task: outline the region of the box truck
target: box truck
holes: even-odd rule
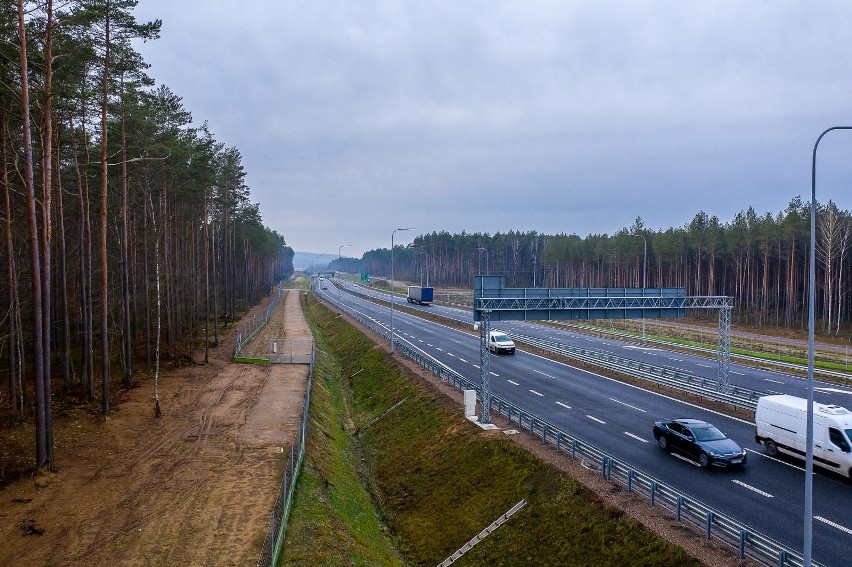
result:
[[[407,299],[409,303],[416,303],[420,305],[429,305],[433,300],[433,293],[434,291],[432,287],[408,286],[408,294]]]
[[[772,456],[782,453],[805,459],[806,453],[807,399],[788,395],[771,395],[759,398],[755,414],[755,440],[764,446],[766,453]],[[836,472],[848,478],[852,477],[852,411],[840,406],[822,404],[814,402],[813,450],[814,464]]]

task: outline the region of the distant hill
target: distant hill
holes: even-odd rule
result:
[[[328,268],[328,263],[338,258],[337,254],[327,254],[307,252],[300,252],[296,251],[293,260],[293,265],[295,270],[305,270],[313,268],[313,270],[324,270]]]

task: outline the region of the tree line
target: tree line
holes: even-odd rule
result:
[[[269,292],[274,284],[293,272],[292,252],[281,235],[263,225],[258,205],[251,203],[240,151],[216,140],[206,124],[195,127],[179,96],[164,86],[155,86],[140,54],[133,49],[133,40],[156,40],[161,21],[138,22],[133,15],[137,0],[43,0],[38,2],[4,0],[0,5],[0,181],[2,228],[0,252],[7,268],[0,276],[0,366],[8,377],[0,396],[13,413],[33,412],[36,426],[36,465],[53,468],[52,401],[54,395],[79,395],[99,402],[103,416],[110,413],[110,390],[115,382],[129,388],[134,382],[134,369],[159,370],[160,352],[173,359],[189,356],[194,347],[203,346],[206,363],[209,346],[217,344],[219,327],[230,323]]]
[[[395,278],[445,287],[471,287],[473,275],[487,273],[505,276],[508,287],[682,287],[692,296],[732,296],[736,323],[784,328],[807,326],[808,266],[810,235],[810,202],[795,196],[783,211],[758,215],[751,206],[726,223],[702,211],[685,225],[656,231],[646,228],[641,218],[613,234],[591,234],[583,238],[575,234],[544,235],[534,231],[490,234],[436,232],[417,236],[411,244],[394,249]],[[852,319],[852,277],[852,214],[830,201],[825,205],[817,205],[816,244],[816,316],[825,334],[840,334]],[[390,273],[390,249],[377,249],[366,252],[360,260],[346,259],[340,269],[386,275]],[[647,274],[643,271],[647,246]]]

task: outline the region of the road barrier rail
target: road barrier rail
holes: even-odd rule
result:
[[[573,346],[510,332],[509,334],[513,339],[542,350],[563,356],[579,362],[596,366],[669,387],[675,388],[705,398],[753,411],[756,407],[758,398],[770,393],[730,384],[725,391],[719,389],[717,380],[698,376],[685,371],[662,366],[658,366],[628,358],[609,352]]]

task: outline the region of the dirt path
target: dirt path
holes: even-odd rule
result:
[[[82,414],[58,420],[54,434],[57,474],[19,481],[0,491],[0,565],[250,565],[256,561],[286,460],[283,455],[298,422],[307,371],[306,365],[278,365],[270,367],[230,363],[235,344],[233,328],[220,336],[220,345],[210,353],[210,362],[161,375],[160,396],[163,415],[159,420],[153,416],[153,385],[149,379],[128,393],[108,421],[93,419]],[[264,336],[303,336],[309,332],[299,309],[297,292],[287,292]],[[29,521],[45,531],[43,535],[25,535],[21,525]],[[264,309],[268,300],[253,309],[249,316]]]

